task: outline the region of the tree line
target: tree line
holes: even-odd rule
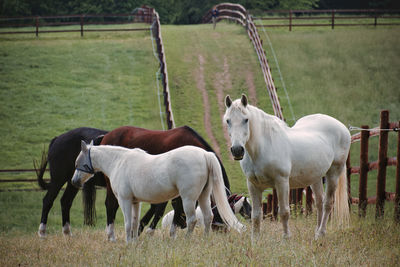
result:
[[[226,1],[204,0],[2,0],[0,3],[0,15],[4,17],[9,16],[34,16],[57,15],[84,14],[109,14],[130,13],[136,8],[145,5],[155,8],[160,15],[161,23],[166,24],[194,24],[200,22],[204,14],[215,5]],[[254,11],[256,13],[267,10],[286,9],[340,9],[357,8],[361,9],[376,8],[400,8],[400,1],[396,0],[239,0],[230,2],[241,4],[248,10]]]

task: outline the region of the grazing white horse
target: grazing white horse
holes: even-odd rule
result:
[[[251,207],[248,201],[247,197],[241,196],[235,194],[228,197],[228,202],[232,209],[235,214],[239,213],[245,218],[250,218],[251,214]],[[163,216],[161,227],[165,229],[171,228],[174,215],[174,210],[172,210]],[[211,225],[226,227],[221,220],[220,222],[218,210],[215,206],[212,209],[214,216],[214,220]],[[196,222],[196,226],[201,226],[203,229],[205,226],[203,222],[204,221],[202,212],[199,206],[196,209],[196,216],[197,220]]]
[[[262,193],[265,188],[276,188],[278,199],[279,213],[283,226],[284,237],[290,237],[288,222],[290,210],[289,205],[289,189],[311,186],[315,196],[317,211],[317,227],[315,235],[316,239],[325,234],[327,221],[335,201],[334,213],[341,223],[348,223],[349,213],[347,191],[346,170],[345,165],[349,150],[351,137],[349,131],[341,122],[327,115],[317,114],[306,116],[298,120],[292,128],[288,127],[285,122],[274,116],[267,114],[261,110],[249,104],[246,96],[242,95],[241,99],[233,101],[228,95],[225,99],[226,110],[224,118],[232,144],[231,152],[235,160],[240,160],[240,165],[247,179],[247,183],[252,202],[252,237],[260,232],[261,209],[262,201]],[[322,177],[326,176],[326,191],[324,197]]]
[[[187,236],[193,231],[196,221],[195,210],[195,204],[197,200],[204,216],[205,234],[209,233],[212,217],[210,198],[211,190],[221,216],[229,226],[240,232],[245,227],[237,220],[228,203],[222,176],[221,169],[215,154],[193,146],[184,146],[159,155],[151,155],[140,149],[131,149],[115,146],[96,146],[88,145],[82,140],[82,150],[76,160],[76,169],[71,182],[78,187],[92,177],[95,172],[101,171],[110,179],[111,187],[123,212],[127,244],[131,241],[132,236],[137,240],[140,214],[140,202],[159,203],[165,202],[180,195],[182,199],[184,211],[187,217],[186,221],[188,226]]]

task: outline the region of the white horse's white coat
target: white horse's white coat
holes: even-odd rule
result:
[[[281,120],[275,116],[270,115],[255,107],[248,104],[246,96],[242,94],[242,98],[233,101],[227,96],[225,102],[227,108],[224,118],[232,144],[231,151],[235,159],[240,160],[240,165],[247,179],[247,183],[252,202],[252,213],[253,235],[259,232],[260,226],[262,193],[264,189],[273,187],[277,190],[279,210],[285,237],[290,237],[290,231],[288,226],[289,210],[289,189],[310,186],[315,194],[318,217],[316,238],[325,234],[328,217],[331,211],[336,191],[335,212],[346,221],[349,217],[345,165],[350,146],[350,134],[348,130],[341,122],[327,115],[317,114],[306,116],[298,120],[296,124],[290,128]],[[322,179],[325,175],[326,179],[326,195],[323,202],[323,188]]]
[[[210,199],[211,190],[221,216],[229,226],[240,232],[244,226],[237,220],[228,203],[222,176],[222,172],[215,154],[193,146],[181,147],[159,155],[151,155],[140,149],[130,149],[114,146],[88,146],[82,141],[82,150],[76,161],[77,168],[72,179],[73,184],[80,185],[94,175],[86,172],[84,164],[88,164],[90,156],[93,170],[103,172],[110,180],[112,189],[122,210],[124,217],[127,243],[131,241],[131,235],[136,239],[138,235],[138,220],[140,216],[139,202],[159,203],[167,201],[180,195],[182,199],[185,213],[187,217],[188,235],[192,232],[196,221],[195,210],[195,202],[198,201],[204,215],[205,233],[209,231],[212,219]]]

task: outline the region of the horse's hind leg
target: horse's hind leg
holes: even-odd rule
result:
[[[140,214],[140,202],[134,202],[132,206],[132,232],[133,240],[136,241],[138,237],[138,233]]]
[[[155,212],[154,217],[149,227],[146,232],[149,234],[153,234],[157,225],[159,221],[162,217],[164,214],[166,207],[168,203],[169,202],[165,202],[156,205],[156,209]]]
[[[106,229],[108,242],[109,241],[115,242],[114,226],[114,222],[118,208],[119,206],[118,201],[112,191],[111,186],[108,181],[107,184],[107,191],[105,203],[107,216],[107,225]]]
[[[142,218],[140,221],[138,233],[138,235],[140,235],[144,228],[149,222],[153,216],[156,211],[157,207],[158,204],[151,204],[150,208]]]
[[[39,237],[44,238],[46,235],[46,227],[48,216],[48,214],[53,205],[54,201],[56,198],[61,188],[65,182],[65,181],[62,183],[58,184],[52,183],[44,198],[43,199],[43,205],[42,210],[41,221],[38,232]],[[58,179],[52,179],[52,181],[56,181]]]
[[[326,226],[331,212],[333,207],[334,199],[335,192],[338,184],[339,177],[341,170],[341,168],[335,168],[333,165],[329,170],[326,176],[326,190],[323,205],[323,211],[322,220],[318,230],[317,231],[315,235],[315,239],[317,239],[321,236],[325,235],[326,231]]]
[[[190,199],[186,199],[182,198],[184,213],[185,211],[186,216],[187,232],[186,236],[189,237],[193,231],[197,220],[196,218],[195,209],[195,201]]]
[[[61,203],[62,216],[63,234],[66,235],[72,235],[70,228],[70,209],[72,205],[72,203],[76,195],[77,195],[78,189],[73,186],[69,181],[66,188],[66,189],[60,201]]]
[[[323,203],[322,205],[323,199],[323,188],[322,179],[320,179],[320,181],[310,186],[314,195],[315,199],[316,206],[317,212],[317,224],[316,231],[318,230],[321,224],[323,212],[322,207],[323,209]]]
[[[213,215],[211,207],[211,203],[210,194],[211,188],[206,188],[208,189],[203,190],[199,197],[199,204],[201,211],[203,215],[204,229],[204,234],[206,235],[208,234],[211,227],[212,219],[213,219]]]

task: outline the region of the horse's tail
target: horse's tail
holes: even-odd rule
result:
[[[91,179],[85,183],[82,190],[82,194],[83,196],[82,200],[83,204],[84,222],[85,225],[95,225],[96,221],[96,211],[95,206],[96,196],[95,179]]]
[[[219,213],[224,222],[230,227],[234,228],[236,230],[240,233],[245,229],[245,226],[240,223],[234,214],[228,202],[222,175],[222,172],[219,163],[215,154],[210,152],[206,153],[207,164],[209,171],[209,178],[213,178],[213,186],[212,193]]]
[[[338,186],[335,192],[335,202],[333,212],[333,217],[339,226],[344,227],[349,226],[350,216],[348,198],[347,180],[346,169],[344,166],[343,169],[340,175],[338,183]]]
[[[44,148],[42,152],[40,167],[36,160],[33,160],[33,163],[35,171],[37,175],[37,178],[39,186],[44,190],[48,190],[49,188],[50,183],[46,183],[43,178],[47,165],[48,161],[46,149]]]
[[[91,179],[85,183],[82,190],[83,198],[82,198],[84,213],[84,224],[87,225],[95,225],[96,221],[96,210],[95,206],[96,198],[96,190],[95,186],[96,180],[98,177],[93,177],[95,178]],[[96,145],[100,145],[101,142],[104,136],[104,134],[102,134],[93,139],[93,144]],[[96,176],[99,176],[99,174],[96,174]]]

